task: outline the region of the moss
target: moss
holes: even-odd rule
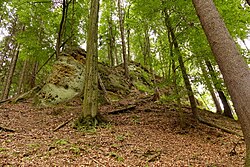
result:
[[[84,117],[83,116],[76,120],[74,124],[73,128],[77,129],[81,131],[91,131],[96,129],[96,127],[105,123],[107,123],[107,121],[104,117],[99,114],[98,114],[94,117],[90,116]]]
[[[146,92],[151,94],[154,93],[154,90],[149,88],[149,87],[145,85],[138,81],[136,82],[134,82],[135,87],[139,90],[143,92]]]

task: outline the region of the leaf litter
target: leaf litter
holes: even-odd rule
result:
[[[29,101],[16,104],[4,104],[0,105],[0,125],[15,130],[15,132],[0,131],[0,166],[61,166],[126,167],[183,167],[239,167],[244,166],[245,146],[244,142],[242,138],[222,131],[218,129],[199,123],[192,119],[192,114],[188,107],[183,108],[186,120],[187,128],[184,130],[180,128],[178,121],[178,113],[174,107],[170,107],[172,104],[162,104],[148,100],[143,100],[134,107],[124,112],[111,113],[117,108],[132,103],[129,98],[113,104],[101,106],[99,110],[102,115],[110,121],[107,124],[97,127],[90,131],[79,131],[73,128],[73,122],[80,115],[82,107],[80,102],[65,106],[61,105],[59,106],[42,108],[33,106]],[[213,118],[214,122],[220,123],[232,129],[240,131],[238,123],[220,116],[202,111],[203,116],[208,119]],[[70,121],[55,131],[56,128],[70,119]]]

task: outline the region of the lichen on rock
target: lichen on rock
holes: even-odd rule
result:
[[[52,72],[48,78],[46,82],[46,83],[41,90],[37,95],[38,103],[45,106],[61,103],[73,98],[81,93],[83,89],[84,79],[84,73],[85,69],[84,65],[84,61],[80,61],[84,59],[85,59],[83,55],[79,55],[76,57],[80,57],[84,58],[80,60],[75,59],[71,54],[66,53],[62,53],[61,55],[54,65],[52,69]]]

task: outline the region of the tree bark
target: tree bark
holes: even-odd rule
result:
[[[250,109],[250,73],[249,68],[243,57],[241,56],[239,51],[235,43],[229,33],[214,4],[212,0],[193,0],[193,3],[201,23],[210,45],[223,77],[236,110],[236,112],[239,118],[244,136],[246,144],[246,162],[245,166],[250,167]]]
[[[246,0],[247,3],[250,7],[250,0]]]
[[[12,81],[13,75],[14,77],[14,72],[16,67],[17,59],[18,59],[19,51],[20,46],[19,45],[16,47],[17,48],[13,50],[14,54],[13,52],[13,59],[12,57],[10,67],[5,83],[5,87],[4,87],[2,95],[1,100],[6,100],[8,98],[10,89],[11,87]]]
[[[30,79],[30,83],[29,81],[30,85],[30,89],[34,88],[36,84],[36,76],[38,68],[38,61],[35,61],[31,63],[32,69]]]
[[[97,72],[98,54],[98,20],[99,4],[99,0],[91,0],[90,16],[89,21],[88,27],[87,46],[87,54],[86,67],[86,71],[84,87],[84,95],[83,106],[82,119],[85,119],[89,117],[94,119],[97,115],[98,109],[98,104],[97,100],[98,96],[98,76]]]
[[[183,129],[185,128],[185,124],[184,115],[181,105],[181,100],[179,95],[179,91],[177,82],[176,67],[174,59],[173,42],[171,41],[170,32],[168,32],[168,36],[170,52],[170,56],[172,61],[172,74],[173,82],[174,86],[175,94],[177,97],[178,112],[179,114],[180,127]]]
[[[219,95],[219,97],[222,103],[224,110],[224,111],[223,113],[221,109],[221,114],[223,114],[228,117],[231,118],[233,118],[232,112],[232,108],[229,103],[223,91],[222,90],[221,85],[218,84],[218,80],[216,74],[212,65],[210,61],[209,60],[205,60],[205,62],[207,66],[212,79],[212,81],[214,84],[215,88]]]
[[[121,5],[121,0],[118,0],[118,11],[119,19],[120,29],[122,44],[122,50],[123,60],[125,73],[125,77],[128,78],[129,78],[128,62],[128,59],[126,51],[125,35],[124,30],[124,12]]]
[[[24,86],[25,78],[26,74],[25,76],[27,70],[27,66],[28,60],[24,60],[22,70],[20,76],[19,82],[18,85],[17,94],[19,95],[24,92]]]
[[[232,108],[231,108],[229,103],[223,91],[219,90],[218,93],[222,103],[224,107],[224,110],[223,115],[227,116],[228,117],[233,119],[234,118],[232,114]]]
[[[108,16],[108,23],[109,27],[108,32],[109,32],[108,41],[109,42],[108,45],[108,55],[110,63],[110,65],[111,67],[115,65],[114,50],[114,45],[115,39],[114,41],[115,36],[114,38],[113,28],[112,13],[112,11],[110,11],[110,16]]]
[[[62,12],[62,16],[59,29],[57,40],[56,47],[56,58],[57,60],[60,53],[61,44],[62,38],[64,31],[64,26],[66,22],[66,16],[67,4],[67,0],[63,0]]]

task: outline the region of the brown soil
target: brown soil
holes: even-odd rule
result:
[[[0,104],[0,126],[7,127],[16,131],[13,132],[0,131],[0,166],[89,166],[97,167],[101,166],[105,167],[134,166],[144,167],[148,166],[153,167],[192,167],[196,166],[203,167],[241,167],[244,163],[245,145],[241,137],[224,132],[218,129],[197,122],[193,120],[189,108],[184,108],[187,125],[187,129],[183,130],[178,126],[178,114],[174,105],[160,104],[147,100],[143,100],[134,107],[127,111],[115,114],[109,113],[119,107],[128,105],[133,100],[127,99],[112,105],[107,105],[100,107],[101,114],[110,121],[110,123],[88,131],[79,131],[72,128],[73,120],[76,120],[81,111],[81,106],[79,102],[71,105],[45,108],[40,108],[32,106],[30,102],[24,102],[16,104]],[[202,111],[203,117],[216,123],[220,123],[225,126],[231,129],[240,131],[239,125],[235,122],[217,115]],[[54,132],[53,130],[60,125],[71,118],[75,118],[66,125]]]

